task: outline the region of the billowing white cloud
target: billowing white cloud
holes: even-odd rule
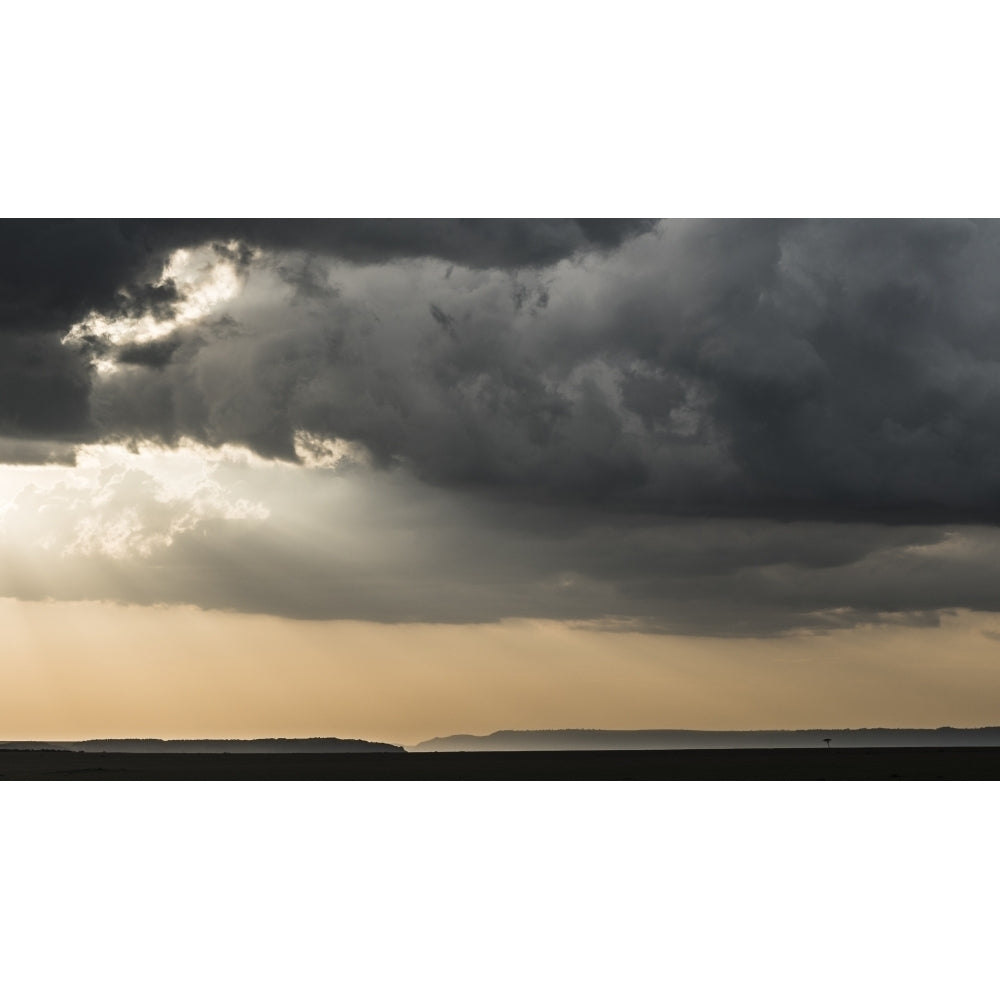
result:
[[[13,476],[9,467],[0,467],[0,488],[8,487],[0,509],[0,544],[20,551],[23,556],[41,558],[41,552],[56,558],[101,555],[120,560],[150,556],[174,543],[179,535],[196,530],[203,522],[215,520],[262,520],[270,514],[263,503],[219,482],[214,474],[222,463],[261,461],[239,449],[211,450],[196,446],[172,450],[148,448],[132,452],[119,445],[93,445],[78,449],[75,467],[51,470],[38,482],[24,485],[28,470],[20,469]]]

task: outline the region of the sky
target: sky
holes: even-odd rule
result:
[[[980,725],[1000,723],[1000,458],[994,444],[1000,427],[1000,224],[944,220],[133,220],[4,220],[0,231],[0,728],[10,740],[132,736],[338,736],[412,743],[440,734],[526,728],[760,728]]]

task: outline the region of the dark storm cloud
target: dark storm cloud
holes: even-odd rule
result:
[[[122,290],[131,287],[150,265],[151,252],[119,223],[112,221],[4,220],[0,225],[0,336],[61,333],[91,310],[110,312],[128,308],[128,300],[122,297]],[[150,278],[158,277],[154,260]]]
[[[0,221],[0,334],[55,333],[67,328],[92,310],[111,315],[135,314],[149,309],[165,316],[176,299],[172,286],[155,284],[165,259],[173,249],[213,241],[224,244],[235,241],[255,247],[316,253],[350,261],[381,262],[403,258],[432,257],[470,267],[520,268],[549,265],[584,250],[612,250],[623,241],[650,228],[651,223],[639,220],[6,220]]]
[[[213,522],[209,533],[182,533],[156,559],[156,578],[85,572],[35,586],[67,594],[98,577],[129,600],[178,600],[303,617],[478,621],[521,615],[620,620],[646,628],[742,635],[850,625],[895,616],[912,624],[932,624],[944,608],[1000,609],[995,536],[1000,520],[1000,224],[944,222],[680,222],[661,225],[571,222],[130,222],[71,233],[62,249],[49,249],[56,223],[34,238],[34,264],[9,254],[0,342],[0,434],[42,442],[15,461],[51,454],[50,443],[91,438],[246,445],[261,455],[298,463],[297,433],[350,442],[373,465],[372,492],[397,491],[357,530],[368,548],[341,564],[342,536],[325,538],[326,511],[298,494],[286,522]],[[171,249],[208,243],[237,266],[246,283],[238,297],[162,336],[118,344],[92,333],[61,344],[60,335],[93,310],[109,318],[170,318],[184,296],[173,283],[156,283]],[[93,254],[77,275],[71,260]],[[93,551],[76,560],[115,560]]]
[[[371,220],[162,220],[128,223],[128,231],[153,245],[179,246],[210,241],[238,240],[250,245],[275,250],[304,251],[362,263],[377,263],[404,258],[433,258],[475,268],[521,268],[547,266],[586,250],[612,250],[629,238],[651,228],[653,220],[507,220],[503,219],[433,220]]]
[[[183,341],[177,334],[150,341],[126,344],[115,351],[115,357],[118,362],[124,364],[140,365],[155,369],[163,369],[171,360]]]
[[[237,335],[223,341],[200,330],[197,350],[177,350],[165,379],[151,384],[149,399],[164,401],[162,439],[188,433],[208,442],[241,441],[267,455],[292,456],[296,428],[358,441],[381,463],[403,462],[429,482],[552,503],[677,514],[914,522],[997,522],[1000,510],[1000,298],[1000,227],[985,222],[672,223],[623,243],[612,257],[539,271],[531,279],[492,269],[479,273],[397,264],[352,288],[350,274],[325,271],[313,259],[277,254],[262,262],[296,294],[289,308],[279,288],[252,313],[232,307]],[[425,242],[465,248],[476,262],[482,232],[429,228]],[[521,232],[516,246],[545,244],[546,223]],[[351,240],[370,237],[359,257],[380,252],[381,243],[361,225]],[[290,223],[271,243],[292,245],[295,226]],[[508,260],[510,242],[498,237],[495,260]],[[327,246],[316,233],[302,245]]]
[[[84,438],[87,432],[87,411],[90,388],[89,360],[79,348],[67,348],[62,345],[58,336],[36,334],[0,337],[0,435],[30,438],[62,438],[70,442]]]
[[[669,336],[645,356],[658,372],[690,378],[707,392],[706,414],[726,436],[728,452],[739,466],[737,504],[769,514],[934,521],[960,519],[995,523],[1000,513],[1000,460],[993,443],[1000,425],[1000,304],[998,228],[991,223],[858,223],[790,225],[779,232],[763,230],[742,242],[757,249],[740,268],[727,268],[724,254],[708,249],[723,275],[715,294],[697,309],[680,336]],[[722,229],[714,238],[731,239]]]
[[[368,436],[375,452],[401,454],[434,482],[488,484],[563,503],[588,500],[667,512],[923,522],[959,520],[997,522],[1000,510],[1000,283],[1000,227],[993,224],[844,222],[840,223],[713,223],[684,226],[627,245],[613,260],[614,279],[595,269],[553,284],[550,306],[532,322],[483,312],[463,316],[459,303],[434,302],[432,312],[442,329],[407,360],[433,399],[388,441],[384,422]]]
[[[0,368],[5,373],[0,388],[0,432],[28,436],[61,432],[74,439],[94,436],[87,405],[90,355],[59,343],[66,331],[93,311],[109,318],[148,316],[170,319],[179,298],[171,281],[159,282],[165,260],[177,248],[215,240],[221,252],[246,265],[250,247],[317,253],[344,260],[373,262],[415,257],[433,257],[473,267],[533,267],[549,264],[582,251],[612,249],[625,239],[648,228],[650,223],[621,220],[6,220],[0,222]],[[133,352],[132,363],[162,363],[163,352]]]
[[[60,341],[69,326],[91,310],[146,312],[167,307],[173,289],[153,289],[140,278],[149,263],[149,254],[129,239],[115,222],[71,222],[28,220],[0,221],[0,433],[29,437],[62,434],[72,441],[88,434],[87,402],[90,382],[89,357],[77,347],[66,348]]]

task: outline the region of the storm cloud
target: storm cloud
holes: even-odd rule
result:
[[[581,220],[3,220],[0,229],[0,433],[29,437],[59,432],[74,440],[93,440],[98,432],[91,422],[88,407],[90,355],[101,350],[101,343],[84,339],[69,347],[62,341],[66,331],[94,312],[113,320],[150,316],[165,320],[174,315],[179,296],[174,282],[161,276],[170,253],[187,246],[214,243],[218,252],[243,262],[251,247],[275,248],[323,255],[336,260],[373,262],[428,257],[479,268],[541,267],[587,250],[611,250],[630,235],[650,228],[645,220]],[[164,352],[151,350],[145,355],[158,364]],[[143,360],[134,349],[125,359]]]
[[[165,376],[126,373],[96,390],[105,432],[245,443],[267,455],[293,456],[294,433],[300,429],[358,442],[381,463],[403,462],[430,483],[502,491],[546,502],[608,504],[660,512],[922,522],[997,521],[1000,467],[993,444],[1000,422],[1000,361],[997,227],[973,223],[669,223],[625,243],[615,254],[525,270],[444,266],[437,258],[374,266],[319,265],[314,255],[267,255],[254,266],[247,289],[220,317],[189,330],[187,340],[123,348],[119,359],[158,369],[173,361]],[[148,392],[161,406],[130,427],[129,407],[108,404],[118,391],[127,396]]]
[[[66,447],[115,441],[134,450],[243,447],[281,478],[293,473],[312,485],[293,532],[292,500],[247,494],[242,508],[204,505],[200,516],[160,511],[156,523],[174,524],[168,545],[118,551],[70,547],[73,560],[160,560],[155,594],[118,584],[107,589],[115,598],[183,601],[305,617],[478,621],[535,615],[640,627],[743,635],[843,626],[891,615],[925,625],[951,607],[997,610],[998,581],[986,556],[1000,527],[1000,226],[994,223],[880,221],[173,221],[9,224],[0,237],[0,431],[6,440],[38,443],[9,450],[8,461],[64,461]],[[335,508],[326,484],[355,482],[371,496],[349,519],[367,554],[349,574],[326,526]],[[154,510],[157,490],[120,501],[133,510]],[[36,587],[86,588],[93,572]],[[220,512],[268,508],[265,518],[226,516]]]

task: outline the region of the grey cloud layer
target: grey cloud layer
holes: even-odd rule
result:
[[[848,625],[890,614],[928,625],[942,608],[1000,609],[995,529],[1000,517],[1000,224],[905,222],[403,223],[358,222],[133,223],[76,232],[73,252],[93,254],[91,271],[69,272],[50,293],[43,264],[8,267],[0,318],[6,325],[0,427],[9,461],[65,460],[65,443],[86,439],[234,442],[295,464],[298,431],[355,443],[374,468],[338,474],[280,467],[311,485],[272,497],[270,520],[224,518],[206,506],[198,528],[179,530],[168,549],[123,556],[80,550],[56,573],[7,568],[8,586],[19,592],[83,597],[96,579],[116,599],[181,601],[306,617],[479,621],[514,615],[639,621],[642,627],[738,635]],[[239,296],[157,340],[116,344],[96,336],[64,345],[59,336],[92,309],[110,317],[172,314],[181,293],[156,279],[170,249],[227,239],[245,282]],[[338,513],[326,483],[348,475],[363,493],[345,533],[329,523]],[[181,512],[156,508],[157,523],[182,524]],[[98,375],[94,361],[115,363]]]
[[[243,442],[265,454],[290,457],[296,428],[357,441],[381,463],[401,461],[430,483],[503,492],[537,501],[678,513],[925,522],[996,521],[1000,512],[1000,336],[1000,227],[983,223],[676,223],[633,238],[612,255],[519,272],[447,268],[436,261],[347,269],[288,254],[268,257],[224,322],[207,323],[174,341],[119,353],[133,367],[96,391],[95,412],[105,431]]]
[[[538,511],[464,498],[416,482],[402,470],[334,472],[285,466],[220,465],[206,480],[196,474],[164,496],[177,474],[154,475],[119,458],[87,483],[26,490],[2,522],[4,550],[0,579],[1,592],[27,598],[96,598],[145,603],[168,602],[306,618],[351,618],[378,621],[482,622],[511,617],[545,617],[596,622],[602,627],[724,635],[766,635],[793,629],[824,630],[887,620],[933,625],[941,609],[956,606],[995,611],[1000,584],[1000,530],[978,529],[976,535],[933,528],[850,524],[770,523],[754,520],[609,518],[604,524],[567,523],[555,508]]]
[[[176,248],[213,241],[268,248],[289,248],[343,260],[372,262],[427,257],[478,267],[525,267],[546,265],[581,252],[610,249],[651,224],[637,220],[1,220],[0,225],[0,433],[27,437],[60,435],[73,440],[93,439],[96,432],[89,415],[90,356],[78,345],[61,344],[63,333],[93,311],[115,317],[152,313],[169,317],[178,300],[174,284],[158,282],[166,259]]]

